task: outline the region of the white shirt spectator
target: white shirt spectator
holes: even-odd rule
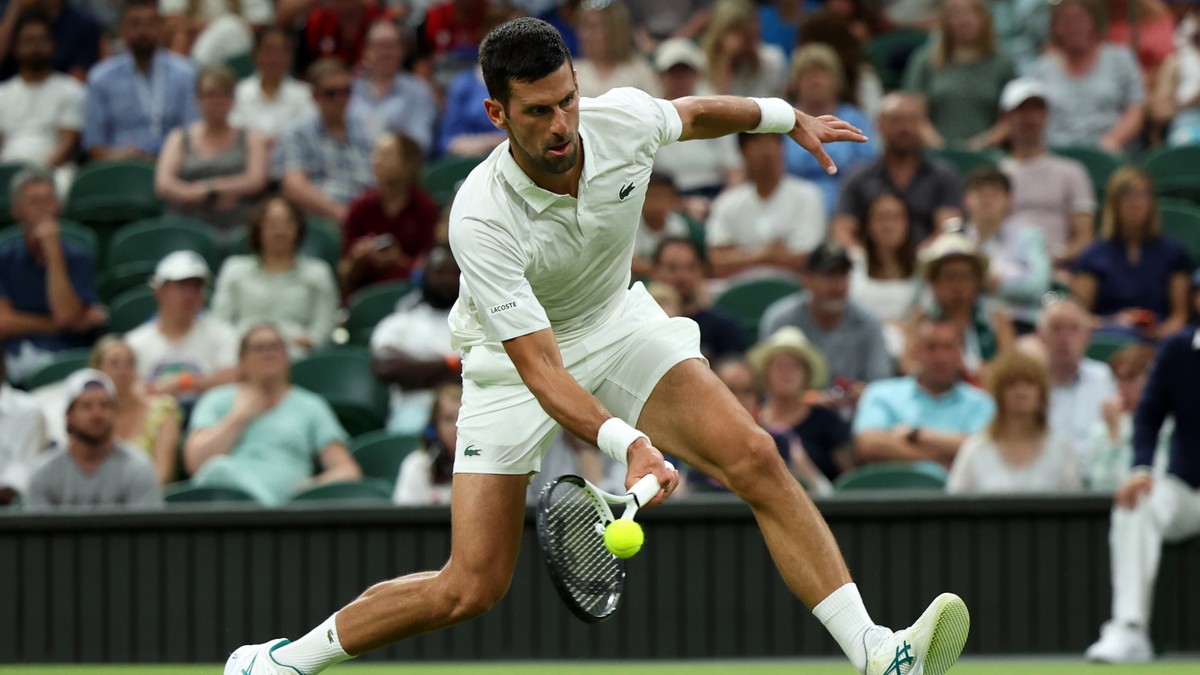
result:
[[[742,162],[735,136],[730,135],[712,139],[701,139],[664,146],[656,154],[654,170],[670,176],[680,192],[686,193],[706,188],[715,190],[725,185],[728,172],[741,168]]]
[[[40,83],[29,83],[17,75],[0,85],[0,133],[3,137],[3,146],[0,152],[0,162],[29,162],[45,165],[59,144],[58,133],[63,130],[81,130],[86,92],[84,85],[72,77],[59,73],[54,73]]]
[[[772,194],[765,199],[760,197],[753,183],[745,183],[728,189],[714,201],[707,229],[707,246],[734,246],[744,248],[764,248],[776,241],[783,241],[789,250],[798,253],[810,252],[825,239],[826,231],[823,198],[819,188],[810,182],[786,174]]]
[[[154,319],[127,333],[126,340],[137,356],[139,374],[144,381],[153,382],[162,377],[187,372],[193,375],[208,376],[235,365],[238,359],[239,341],[236,331],[226,323],[211,316],[201,315],[196,320],[187,336],[174,343],[168,341],[159,330]]]
[[[865,255],[861,249],[853,249],[848,252],[853,264],[850,274],[850,298],[859,305],[869,310],[882,321],[900,321],[906,318],[918,301],[922,287],[920,279],[916,276],[905,279],[876,279],[869,276]]]
[[[272,23],[274,18],[274,8],[270,0],[240,0],[240,15],[246,19],[249,23],[257,25]],[[233,11],[231,4],[228,0],[201,0],[198,4],[198,18],[206,21],[210,21]],[[159,11],[164,16],[186,13],[190,3],[189,0],[159,0]]]
[[[1048,154],[1025,160],[1009,157],[1001,160],[1000,167],[1012,182],[1013,218],[1037,225],[1045,236],[1049,252],[1053,254],[1068,246],[1073,216],[1081,213],[1090,214],[1096,210],[1096,201],[1091,180],[1082,164],[1075,160]]]
[[[239,81],[235,91],[235,104],[230,116],[230,124],[234,127],[257,131],[269,137],[276,136],[293,123],[311,118],[317,113],[310,86],[289,76],[284,78],[275,97],[270,99],[262,89],[260,76],[256,74]]]
[[[1080,364],[1077,377],[1071,385],[1052,387],[1050,399],[1049,428],[1052,434],[1068,439],[1078,439],[1076,450],[1078,463],[1084,464],[1090,449],[1085,441],[1089,438],[1094,425],[1102,420],[1102,406],[1104,401],[1115,393],[1115,383],[1110,369],[1106,364],[1086,358]]]
[[[398,505],[450,505],[451,484],[435,485],[432,481],[432,470],[434,455],[423,448],[419,448],[408,454],[402,462],[393,496],[393,502]]]
[[[686,220],[681,214],[672,212],[667,215],[662,229],[658,231],[651,229],[643,219],[640,224],[636,234],[635,243],[635,254],[651,258],[661,242],[668,237],[689,237],[690,231]]]
[[[438,310],[423,302],[419,291],[415,291],[400,299],[395,312],[382,320],[375,328],[371,335],[370,348],[373,355],[378,356],[386,349],[393,349],[419,359],[435,359],[452,352],[448,318],[451,310]],[[434,399],[434,390],[404,390],[398,386],[392,386],[390,396],[391,411],[388,426],[389,430],[397,432],[414,432],[423,429],[428,422]]]
[[[6,384],[0,383],[0,487],[12,488],[19,493],[24,493],[37,456],[47,445],[45,421],[41,411],[30,395],[14,389]]]
[[[1077,491],[1083,488],[1077,457],[1077,452],[1070,443],[1053,433],[1048,433],[1041,450],[1034,459],[1024,466],[1015,466],[1002,456],[998,448],[986,430],[972,435],[963,443],[953,463],[947,483],[947,491],[953,493],[1020,493]]]

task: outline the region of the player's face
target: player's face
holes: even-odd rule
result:
[[[579,157],[578,127],[579,115],[577,84],[570,62],[565,62],[557,71],[533,82],[511,81],[511,91],[507,106],[491,98],[485,104],[493,124],[508,133],[513,154],[523,168],[555,175],[566,174],[576,167]]]
[[[84,392],[69,408],[66,415],[68,432],[78,437],[90,445],[100,445],[109,441],[112,437],[115,420],[115,401],[102,388],[96,387]]]

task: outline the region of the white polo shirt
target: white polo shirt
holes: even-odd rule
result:
[[[764,248],[776,241],[782,241],[791,252],[808,254],[824,240],[826,232],[824,201],[821,191],[814,183],[785,174],[774,191],[765,198],[761,197],[752,183],[748,182],[729,188],[714,200],[707,228],[706,244],[710,246],[731,246],[750,249]]]
[[[450,314],[453,347],[459,350],[484,343],[491,344],[552,327],[560,344],[574,341],[602,325],[623,306],[630,280],[630,263],[647,184],[658,148],[679,139],[683,124],[673,105],[633,88],[617,88],[595,99],[581,98],[579,131],[584,163],[577,198],[549,192],[535,185],[511,157],[507,140],[499,146],[466,178],[450,214],[449,239],[462,273],[459,298]]]

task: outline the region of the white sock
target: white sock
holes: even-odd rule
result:
[[[278,664],[290,667],[305,675],[314,675],[333,665],[352,658],[343,650],[337,631],[335,613],[324,622],[299,639],[275,650],[272,655]]]
[[[832,593],[813,609],[814,616],[819,619],[841,647],[854,666],[861,672],[865,670],[868,654],[890,631],[876,625],[871,619],[864,605],[855,583],[847,583]]]

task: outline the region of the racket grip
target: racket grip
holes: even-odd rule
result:
[[[633,495],[638,507],[644,506],[655,497],[661,488],[657,478],[652,474],[648,474],[642,478],[630,488],[629,494]]]

